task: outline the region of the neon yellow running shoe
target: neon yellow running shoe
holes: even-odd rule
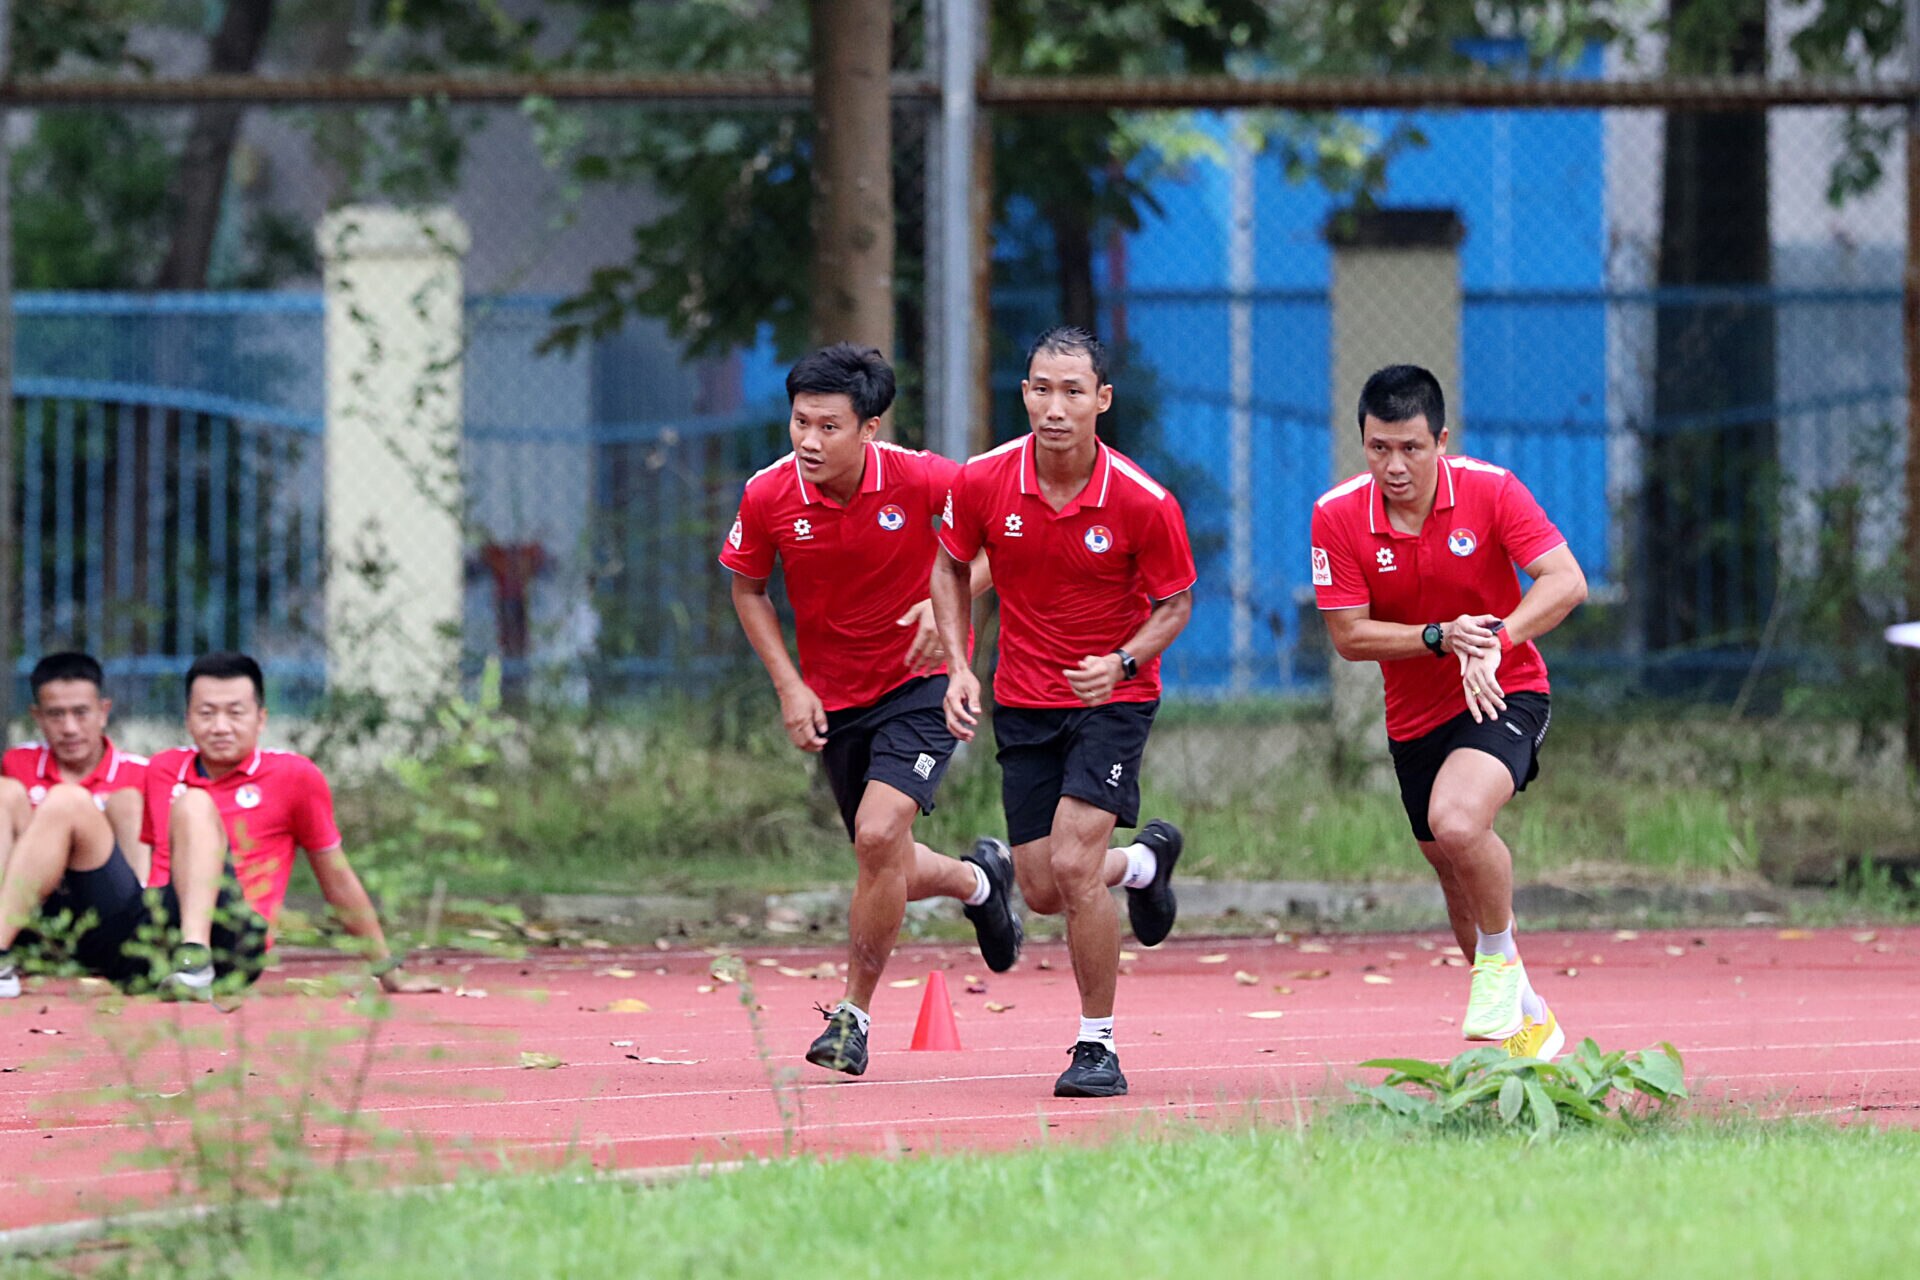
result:
[[[1509,1058],[1534,1058],[1549,1062],[1564,1049],[1566,1037],[1550,1007],[1543,1020],[1537,1021],[1530,1017],[1524,1017],[1522,1029],[1503,1042]]]
[[[1462,1025],[1463,1036],[1468,1040],[1503,1041],[1521,1031],[1523,1026],[1522,991],[1524,968],[1519,960],[1509,960],[1501,954],[1476,953],[1473,966],[1468,1009]]]

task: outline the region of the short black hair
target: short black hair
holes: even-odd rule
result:
[[[244,677],[249,679],[254,689],[257,703],[264,706],[264,682],[262,670],[257,661],[247,654],[229,651],[217,651],[200,656],[190,667],[185,678],[185,694],[190,705],[194,682],[199,678],[230,679]]]
[[[1025,368],[1029,375],[1035,357],[1043,351],[1058,355],[1080,354],[1088,358],[1096,378],[1096,386],[1109,383],[1109,361],[1106,346],[1096,335],[1085,329],[1070,325],[1059,325],[1045,330],[1035,338],[1027,353]]]
[[[1402,423],[1424,415],[1431,435],[1436,439],[1445,426],[1445,400],[1439,381],[1430,371],[1420,366],[1401,364],[1380,368],[1367,379],[1359,398],[1356,421],[1364,434],[1366,419],[1370,416],[1386,423]]]
[[[29,679],[30,686],[35,702],[44,684],[57,681],[87,681],[95,685],[97,689],[104,689],[104,672],[99,661],[87,653],[75,651],[62,651],[43,656],[32,669]]]
[[[802,393],[847,395],[861,424],[885,414],[893,402],[896,391],[895,372],[878,349],[841,342],[820,349],[803,358],[793,366],[786,378],[786,388],[790,403]]]

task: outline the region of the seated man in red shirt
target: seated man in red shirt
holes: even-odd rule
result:
[[[4,867],[13,845],[53,786],[68,782],[87,791],[116,824],[137,830],[147,758],[119,750],[105,734],[113,702],[104,695],[104,675],[100,663],[88,653],[62,652],[42,656],[28,677],[33,699],[29,710],[42,739],[8,748],[0,758],[0,809],[6,816],[0,823],[0,870]],[[148,851],[127,845],[128,857],[143,874]]]
[[[163,887],[188,868],[225,863],[229,850],[246,904],[270,929],[283,903],[297,848],[305,850],[319,888],[349,934],[365,943],[378,981],[388,992],[438,991],[438,983],[406,975],[388,947],[374,905],[342,850],[328,783],[314,762],[297,753],[262,749],[257,743],[267,720],[262,669],[250,655],[218,651],[198,658],[186,674],[187,728],[195,746],[162,751],[150,759],[144,796],[143,838],[153,846],[151,884]],[[176,976],[188,985],[212,984],[213,968]],[[218,821],[203,819],[210,806]]]

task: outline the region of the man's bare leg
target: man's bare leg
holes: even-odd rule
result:
[[[13,778],[0,778],[0,875],[3,875],[15,843],[31,820],[33,810],[24,786]]]
[[[179,906],[181,943],[210,947],[212,919],[228,854],[227,835],[212,797],[204,790],[189,788],[173,802],[169,818],[170,877]]]
[[[11,947],[16,938],[69,871],[93,871],[107,864],[115,847],[115,831],[87,791],[68,783],[52,787],[12,849],[0,882],[0,953]]]

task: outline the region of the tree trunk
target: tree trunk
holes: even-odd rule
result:
[[[890,96],[891,6],[886,0],[811,0],[816,141],[814,157],[812,329],[816,342],[852,341],[875,347],[891,358],[894,344],[893,279],[895,240]]]
[[[1085,205],[1057,205],[1048,212],[1055,245],[1060,301],[1060,323],[1079,327],[1098,334],[1097,301],[1093,281],[1093,235],[1089,208]]]
[[[1669,111],[1666,117],[1658,280],[1664,295],[1656,314],[1655,421],[1645,442],[1640,555],[1643,632],[1648,649],[1747,647],[1768,615],[1775,585],[1777,546],[1777,459],[1775,317],[1771,300],[1758,290],[1721,293],[1719,287],[1771,285],[1767,120],[1764,111]],[[1741,0],[1731,41],[1721,25],[1690,48],[1684,36],[1690,12],[1716,0],[1669,0],[1676,37],[1669,55],[1670,71],[1760,74],[1766,70],[1767,30],[1765,0]],[[1665,290],[1715,289],[1708,296],[1665,300]],[[1692,681],[1701,673],[1676,671],[1676,678]]]
[[[244,108],[236,104],[212,103],[195,108],[173,187],[177,216],[169,247],[154,283],[159,289],[192,289],[205,288],[215,236],[218,228],[231,156]],[[254,70],[273,16],[275,0],[228,0],[220,27],[209,44],[208,74],[247,74]]]

